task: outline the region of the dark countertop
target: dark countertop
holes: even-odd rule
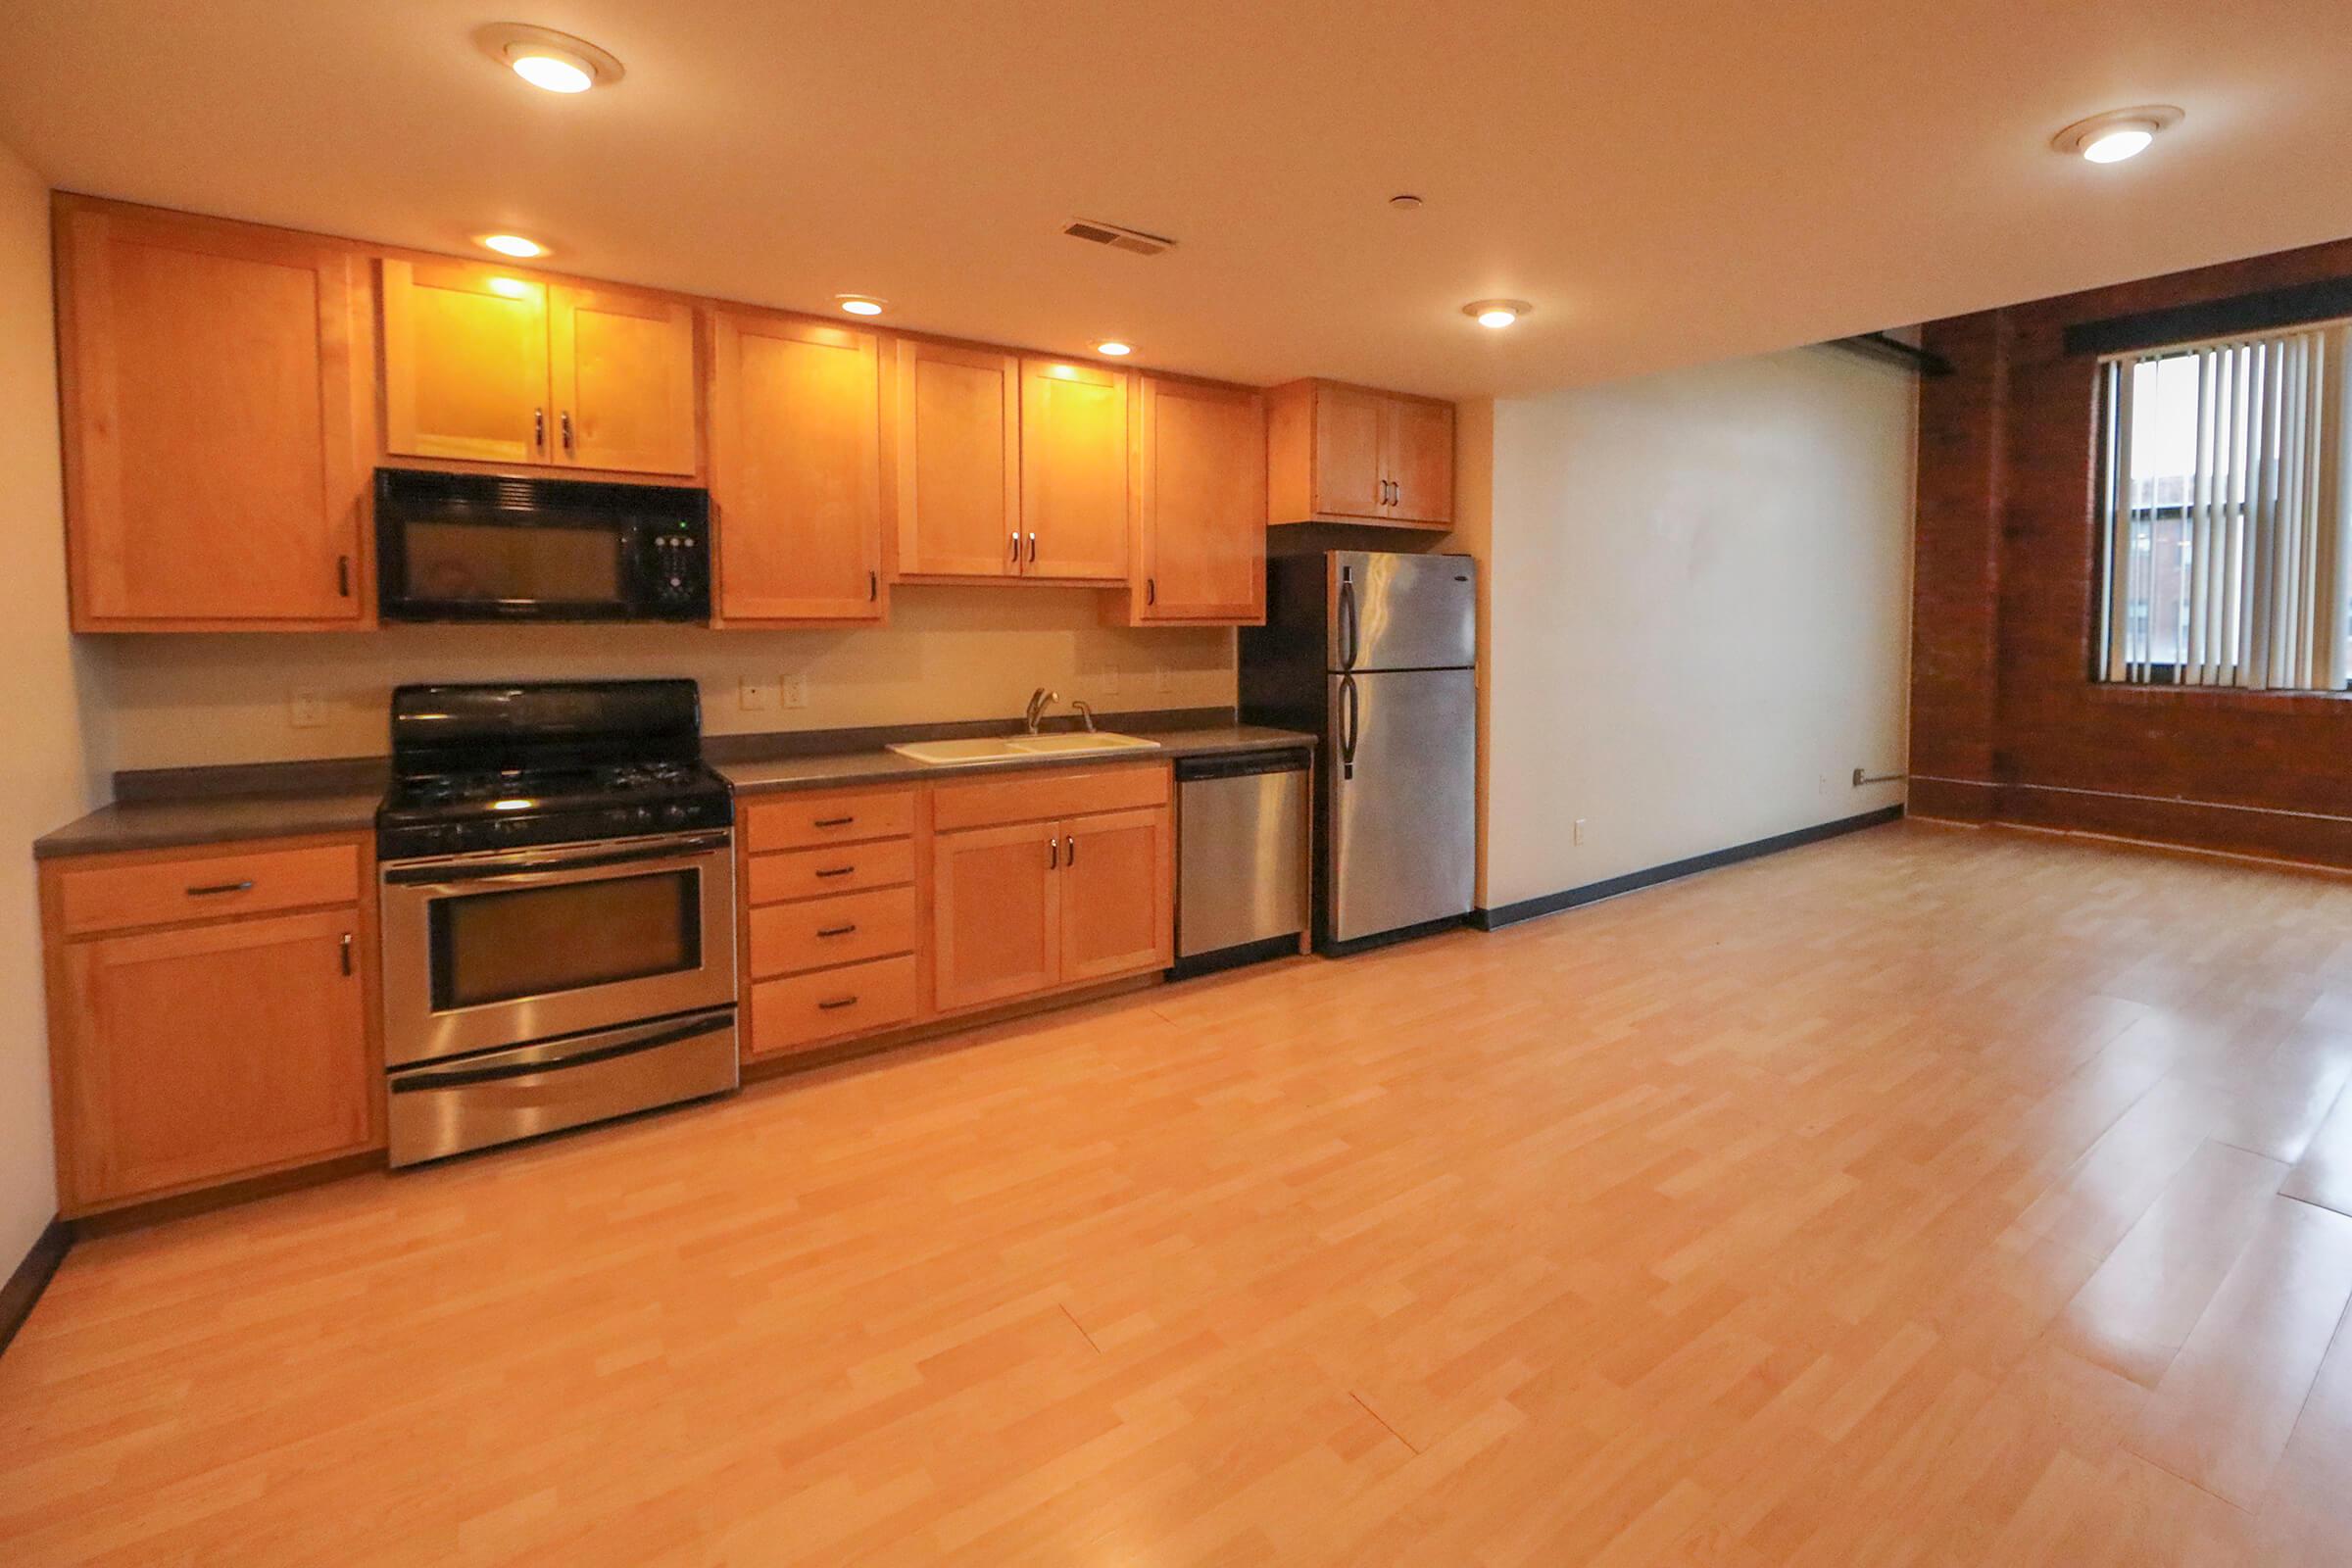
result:
[[[318,779],[317,786],[206,794],[202,773],[238,774],[241,783],[270,776],[259,768],[186,770],[183,778],[142,786],[149,789],[185,785],[186,795],[120,800],[34,841],[33,855],[40,859],[142,850],[226,844],[268,838],[371,831],[382,787],[354,788],[353,770],[381,769],[381,760],[287,765],[281,777]],[[919,763],[875,746],[796,756],[713,760],[713,766],[740,792],[749,794],[1078,765],[1315,746],[1314,737],[1300,732],[1227,723],[1163,730],[1132,729],[1159,742],[1159,749],[1105,758],[1038,757],[1017,761],[935,765]]]
[[[1081,758],[1048,755],[1020,760],[940,764],[924,764],[884,749],[871,748],[834,754],[715,762],[716,768],[740,794],[757,794],[848,785],[1023,771],[1040,767],[1085,765],[1270,750],[1313,748],[1316,738],[1305,733],[1251,725],[1228,724],[1179,729],[1130,731],[1159,742],[1158,749]]]
[[[36,859],[151,849],[224,844],[268,838],[371,831],[382,793],[378,790],[363,793],[283,793],[122,802],[102,808],[33,842]]]

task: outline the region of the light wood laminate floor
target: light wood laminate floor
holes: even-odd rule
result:
[[[1338,963],[1304,960],[1157,991],[752,1090],[738,1100],[397,1177],[368,1177],[80,1247],[0,1365],[0,1559],[10,1564],[2329,1564],[2352,1558],[2352,881],[2037,836],[1907,825],[1880,829],[1491,935],[1463,932]]]

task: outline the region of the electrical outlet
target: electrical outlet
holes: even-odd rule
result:
[[[1580,846],[1585,844],[1587,836],[1587,819],[1579,818],[1573,820],[1573,843]]]
[[[1173,671],[1165,664],[1156,664],[1153,670],[1153,688],[1155,692],[1166,693],[1172,689],[1173,681]]]
[[[1104,695],[1116,695],[1119,690],[1120,674],[1115,664],[1105,664],[1101,671],[1097,688]]]
[[[327,701],[323,694],[315,690],[296,690],[290,694],[289,718],[291,726],[297,728],[323,728],[329,721]]]
[[[776,707],[778,693],[777,686],[773,683],[745,678],[740,684],[739,705],[743,710],[763,710]]]
[[[780,684],[781,702],[783,708],[795,710],[808,708],[808,683],[806,673],[792,673],[783,677]]]

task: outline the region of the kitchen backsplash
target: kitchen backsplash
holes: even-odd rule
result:
[[[379,755],[384,752],[388,693],[402,682],[690,676],[702,685],[706,731],[728,733],[1016,717],[1036,685],[1109,710],[1228,706],[1234,701],[1235,634],[1227,628],[1128,630],[1102,627],[1094,592],[920,586],[894,591],[891,625],[880,630],[729,631],[659,626],[392,626],[370,634],[91,636],[80,639],[92,680],[92,761],[106,770]]]

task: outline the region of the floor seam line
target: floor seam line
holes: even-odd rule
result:
[[[1379,1425],[1416,1456],[1420,1455],[1422,1450],[1409,1441],[1389,1422],[1355,1391],[1349,1390],[1349,1396]]]

